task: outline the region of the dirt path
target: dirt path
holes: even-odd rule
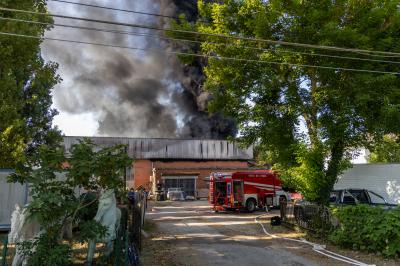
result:
[[[213,213],[206,201],[195,201],[193,202],[163,202],[150,206],[147,215],[148,224],[153,225],[151,235],[145,242],[143,254],[143,265],[183,265],[297,265],[346,265],[314,253],[309,246],[300,246],[295,243],[272,238],[265,235],[262,231],[260,225],[255,222],[255,217],[265,212],[245,213]],[[273,228],[267,225],[268,230],[286,237],[291,232],[283,228],[275,227]],[[266,225],[270,217],[279,214],[276,210],[262,220]],[[293,236],[299,236],[293,233]]]

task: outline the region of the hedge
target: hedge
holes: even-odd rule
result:
[[[352,206],[340,207],[333,209],[333,214],[339,221],[339,225],[333,229],[329,237],[332,242],[343,247],[377,253],[381,253],[387,257],[396,257],[400,256],[400,207],[388,210],[382,209],[384,208],[365,205]]]

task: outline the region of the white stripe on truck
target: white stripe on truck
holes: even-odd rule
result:
[[[277,190],[283,189],[282,188],[281,186],[277,186],[266,184],[251,182],[249,182],[245,181],[244,184],[247,185],[252,185],[260,187],[273,189],[275,188]]]

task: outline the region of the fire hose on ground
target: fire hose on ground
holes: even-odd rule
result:
[[[376,266],[373,264],[367,264],[350,258],[333,252],[328,250],[326,250],[326,246],[324,245],[317,244],[306,240],[307,239],[301,238],[297,239],[293,238],[282,237],[272,234],[268,232],[263,224],[258,219],[263,216],[265,216],[268,214],[263,214],[256,217],[255,218],[255,222],[261,225],[262,228],[264,233],[269,236],[273,238],[279,239],[296,242],[303,244],[310,245],[312,248],[312,250],[320,254],[336,260],[344,262],[350,264],[360,266]]]

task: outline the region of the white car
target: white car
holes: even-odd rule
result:
[[[167,193],[167,199],[170,200],[179,200],[183,201],[185,200],[184,193],[181,188],[168,188]]]

